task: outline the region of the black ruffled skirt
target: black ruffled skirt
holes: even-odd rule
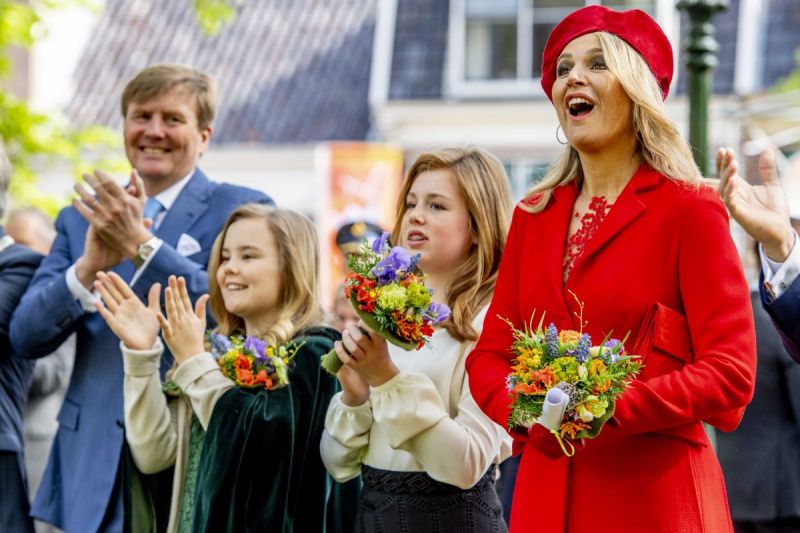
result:
[[[495,465],[491,467],[476,485],[466,490],[433,479],[424,472],[399,472],[377,469],[365,465],[362,469],[362,495],[355,528],[355,533],[507,533],[507,526],[503,518],[502,507],[495,490]]]

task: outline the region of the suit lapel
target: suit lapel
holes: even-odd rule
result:
[[[180,193],[175,202],[168,211],[155,234],[171,247],[176,247],[179,239],[208,208],[208,204],[211,197],[211,184],[207,177],[198,168],[191,179]]]
[[[643,164],[633,176],[610,210],[608,216],[599,226],[596,232],[586,244],[582,254],[575,263],[572,277],[574,276],[574,272],[594,254],[600,250],[619,233],[646,211],[646,206],[641,200],[638,193],[656,185],[660,179],[660,175]]]

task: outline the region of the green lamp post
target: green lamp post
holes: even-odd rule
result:
[[[713,14],[728,8],[728,0],[681,0],[676,4],[678,9],[687,13],[689,18],[689,28],[686,46],[689,108],[690,143],[693,149],[694,158],[703,176],[708,176],[708,109],[712,86],[712,73],[718,62],[716,56],[718,44],[714,37],[714,29],[711,21]]]

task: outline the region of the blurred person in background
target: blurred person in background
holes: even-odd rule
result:
[[[29,515],[29,504],[23,451],[22,420],[22,411],[34,363],[13,351],[9,337],[9,324],[13,313],[43,256],[16,243],[0,226],[0,531],[7,533],[33,533],[33,523]],[[0,148],[0,219],[3,215],[7,202],[7,195],[11,174],[10,164],[1,146]]]
[[[800,364],[800,246],[797,242],[797,233],[790,223],[790,211],[786,196],[779,181],[773,149],[764,150],[759,156],[758,166],[763,185],[752,185],[739,175],[735,152],[729,148],[720,148],[717,154],[717,174],[720,179],[719,190],[731,215],[751,237],[758,241],[761,270],[759,289],[762,305],[774,322],[790,355]]]
[[[75,338],[72,334],[63,344],[52,353],[36,361],[23,413],[25,462],[28,476],[28,495],[32,498],[35,494],[42,477],[52,442],[58,427],[56,417],[64,397],[72,369],[75,355]],[[6,232],[18,242],[43,255],[48,254],[56,235],[53,221],[46,213],[35,207],[16,208],[10,213],[6,226]],[[53,527],[43,522],[34,521],[37,533],[56,531]]]
[[[800,366],[793,361],[782,342],[780,334],[762,305],[759,287],[759,274],[751,273],[751,302],[755,320],[757,348],[757,370],[754,396],[738,428],[731,433],[717,432],[717,453],[724,472],[732,519],[736,533],[779,533],[800,531]],[[791,223],[796,232],[800,228],[800,204],[792,206]],[[758,264],[760,243],[755,242],[751,250],[752,264]]]

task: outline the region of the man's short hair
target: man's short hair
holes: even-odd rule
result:
[[[1,143],[0,145],[0,218],[2,218],[5,213],[7,202],[7,192],[9,187],[11,175],[11,164]]]
[[[215,117],[216,105],[216,85],[213,79],[207,74],[199,70],[186,66],[174,64],[162,64],[145,68],[127,83],[121,98],[121,107],[122,117],[126,116],[128,107],[132,102],[139,103],[147,101],[164,93],[179,85],[195,96],[196,111],[198,126],[201,131],[211,126]]]

